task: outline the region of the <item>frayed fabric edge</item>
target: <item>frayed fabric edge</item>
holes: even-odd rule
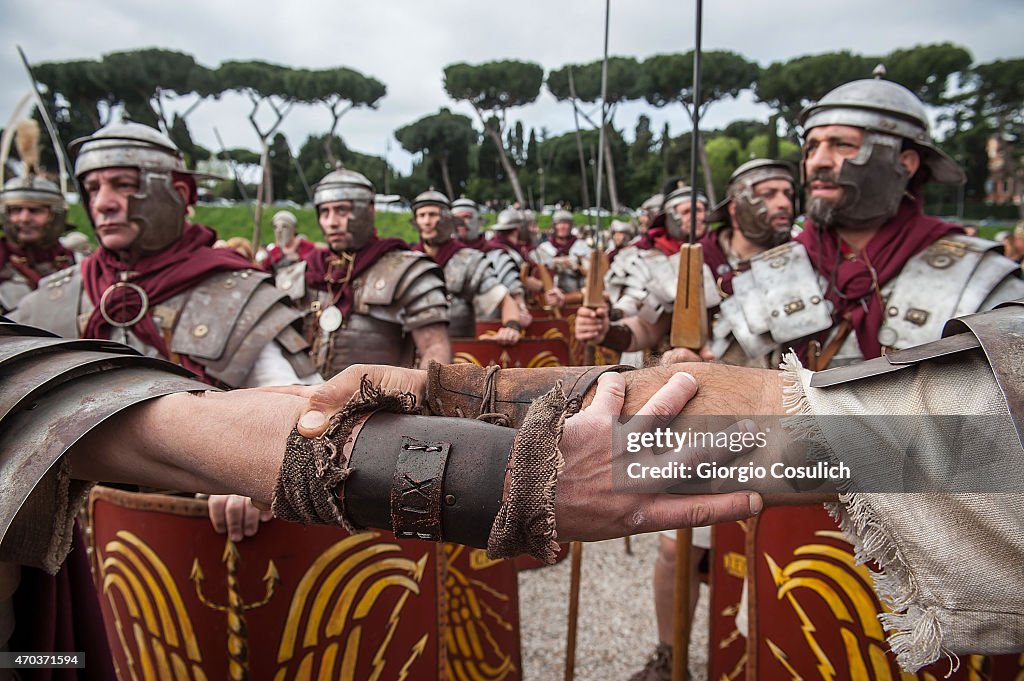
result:
[[[581,402],[580,397],[568,398],[562,388],[562,384],[559,380],[548,393],[534,401],[522,424],[512,446],[509,467],[510,484],[507,497],[500,507],[491,529],[487,549],[489,559],[508,558],[525,553],[547,564],[553,564],[557,558],[558,546],[555,519],[555,500],[558,476],[564,467],[564,459],[560,446],[566,419],[580,410]],[[532,494],[538,487],[541,491],[536,495]]]
[[[826,509],[854,547],[855,558],[860,565],[871,561],[879,566],[880,572],[871,571],[874,588],[879,598],[891,612],[878,615],[883,627],[889,633],[888,642],[901,668],[912,673],[944,656],[950,661],[950,675],[959,667],[959,658],[942,646],[942,632],[937,608],[918,606],[919,588],[913,573],[890,533],[884,527],[880,518],[865,496],[852,490],[847,480],[840,491],[839,502],[825,504]],[[783,372],[783,405],[789,415],[781,423],[793,437],[805,443],[809,448],[808,456],[813,460],[834,461],[831,448],[812,410],[799,374],[803,367],[794,352],[785,354],[780,368]]]

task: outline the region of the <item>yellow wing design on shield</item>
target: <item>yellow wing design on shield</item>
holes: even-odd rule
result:
[[[925,670],[917,674],[901,673],[897,671],[891,658],[885,654],[888,648],[883,628],[877,617],[880,606],[872,586],[871,574],[866,566],[857,564],[853,551],[841,532],[821,530],[815,533],[823,542],[803,545],[795,550],[793,560],[781,567],[768,553],[764,554],[777,589],[776,598],[787,600],[799,619],[805,641],[817,662],[815,673],[821,681],[832,681],[849,673],[849,678],[882,681],[912,680],[937,681],[936,676]],[[838,626],[843,644],[842,656],[837,659],[831,658],[817,639],[818,628],[801,605],[800,598],[816,597],[826,604],[833,621],[824,626]],[[803,678],[792,665],[785,651],[769,637],[766,642],[772,654],[792,679]],[[979,656],[970,656],[969,666],[981,661]]]
[[[119,643],[125,652],[128,668],[118,670],[120,678],[136,681],[155,679],[173,679],[177,681],[207,681],[202,669],[202,655],[197,643],[193,626],[179,591],[166,565],[152,548],[133,533],[121,530],[101,551],[97,546],[97,560],[102,578],[102,596],[110,601]],[[124,610],[115,606],[118,600],[123,602]],[[128,620],[122,618],[122,612],[128,612]]]
[[[375,650],[370,663],[369,674],[360,676],[368,681],[378,681],[389,664],[388,678],[404,679],[409,668],[426,646],[430,634],[423,635],[410,650],[388,650],[408,597],[417,596],[430,553],[416,561],[404,555],[398,544],[379,540],[379,533],[366,532],[349,536],[333,545],[317,558],[303,576],[293,596],[278,649],[275,681],[298,679],[355,679],[361,651]],[[367,619],[383,594],[392,589],[399,589],[400,595],[393,605],[383,631],[378,627],[364,629]]]
[[[516,663],[508,651],[503,649],[497,634],[498,630],[513,631],[516,626],[498,612],[514,596],[497,590],[474,574],[487,569],[501,561],[488,560],[484,551],[446,543],[444,549],[447,557],[446,586],[449,625],[446,632],[448,678],[457,681],[500,681],[516,673]],[[468,560],[458,560],[468,551]]]

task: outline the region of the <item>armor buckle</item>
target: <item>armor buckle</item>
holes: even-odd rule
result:
[[[909,308],[905,316],[905,320],[910,322],[918,326],[922,326],[926,323],[929,316],[928,311],[916,308]]]

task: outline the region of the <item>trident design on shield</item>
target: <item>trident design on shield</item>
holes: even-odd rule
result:
[[[251,603],[245,603],[240,592],[238,576],[239,553],[236,544],[228,538],[221,561],[226,565],[227,583],[227,604],[217,605],[203,594],[202,586],[205,576],[197,558],[193,562],[190,579],[195,585],[197,598],[207,607],[227,614],[229,666],[228,671],[230,681],[246,681],[249,677],[249,654],[247,629],[244,613],[267,605],[273,598],[277,585],[281,580],[273,560],[269,561],[263,579],[266,588],[264,598]]]

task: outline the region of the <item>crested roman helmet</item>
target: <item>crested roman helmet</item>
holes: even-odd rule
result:
[[[708,217],[708,223],[723,222],[730,222],[728,206],[731,201],[736,207],[736,226],[751,242],[769,247],[788,241],[790,228],[783,230],[775,230],[772,226],[767,204],[764,199],[757,196],[755,188],[759,183],[770,180],[783,180],[791,186],[795,201],[796,189],[796,182],[792,168],[786,162],[769,159],[755,159],[742,164],[730,176],[727,186],[725,199],[719,203]]]
[[[690,224],[683,225],[680,216],[675,212],[675,207],[683,203],[692,202],[693,188],[680,182],[676,189],[666,195],[663,205],[663,210],[665,214],[666,228],[670,235],[677,240],[684,240],[688,238]],[[702,192],[697,192],[697,201],[707,209],[709,202],[706,196]]]
[[[348,223],[348,231],[352,238],[352,250],[358,250],[365,246],[375,231],[373,202],[375,195],[375,188],[371,181],[363,175],[355,171],[342,167],[330,172],[317,183],[313,191],[313,203],[318,210],[322,205],[341,201],[350,201],[354,209]]]
[[[189,170],[179,149],[166,135],[151,127],[134,122],[118,121],[104,126],[91,135],[74,140],[69,146],[71,153],[76,154],[74,171],[88,206],[88,193],[85,189],[84,177],[89,172],[102,169],[127,167],[139,170],[139,190],[128,197],[128,220],[139,225],[140,231],[137,244],[141,253],[150,254],[162,251],[181,237],[188,206],[197,200],[196,179],[211,176]],[[173,181],[184,178],[190,185],[190,195],[186,200],[173,188]],[[91,211],[87,211],[92,222]]]
[[[956,162],[936,146],[931,136],[927,113],[921,101],[904,86],[884,79],[885,69],[881,65],[875,69],[875,78],[853,81],[837,87],[801,112],[798,121],[805,134],[816,127],[838,125],[858,127],[866,131],[858,156],[844,161],[837,183],[845,190],[841,203],[815,218],[824,222],[853,226],[885,220],[895,214],[911,177],[900,162],[901,151],[910,148],[920,153],[923,168],[927,169],[925,180],[958,186],[966,181],[965,174]],[[807,206],[812,216],[822,212],[812,199]],[[810,182],[804,169],[804,183]]]
[[[43,206],[49,210],[49,217],[43,228],[40,241],[32,246],[46,248],[52,246],[67,229],[66,219],[67,207],[65,197],[58,185],[39,174],[39,124],[33,119],[24,119],[14,125],[14,137],[21,160],[24,166],[24,175],[9,178],[0,190],[0,210],[3,214],[5,235],[12,242],[20,246],[28,245],[20,242],[18,228],[8,216],[8,207],[23,206]]]

